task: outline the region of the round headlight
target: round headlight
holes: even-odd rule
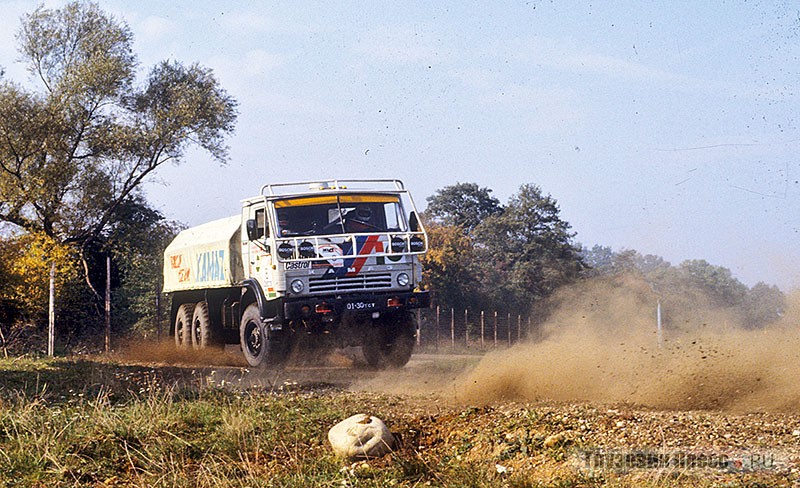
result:
[[[295,293],[301,293],[304,289],[304,285],[303,281],[299,279],[296,279],[291,282],[291,290]]]
[[[397,275],[397,282],[399,286],[403,287],[407,286],[410,282],[410,279],[407,273],[401,273]]]

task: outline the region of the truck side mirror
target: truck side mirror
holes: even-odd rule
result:
[[[413,232],[417,232],[420,230],[420,226],[418,218],[416,212],[412,211],[410,214],[409,221],[409,226],[411,231]]]
[[[246,229],[248,240],[253,241],[257,240],[261,235],[258,228],[256,219],[248,219],[246,222]]]

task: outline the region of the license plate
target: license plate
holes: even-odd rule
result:
[[[346,309],[352,311],[366,311],[371,310],[376,308],[376,304],[373,302],[364,302],[358,301],[360,302],[351,302],[346,304]]]

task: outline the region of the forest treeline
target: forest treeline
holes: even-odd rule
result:
[[[435,303],[444,308],[496,311],[527,315],[536,307],[535,315],[543,318],[549,304],[547,300],[557,289],[587,280],[606,280],[611,287],[635,283],[651,297],[654,310],[658,302],[663,303],[665,326],[680,327],[687,323],[685,316],[696,311],[725,310],[732,326],[750,328],[764,327],[780,318],[786,306],[786,296],[777,286],[763,283],[749,287],[734,277],[728,268],[711,264],[703,259],[687,260],[674,265],[660,257],[629,249],[615,250],[603,245],[584,246],[578,243],[569,223],[561,219],[556,200],[534,184],[524,184],[504,205],[492,195],[492,190],[473,183],[458,183],[441,189],[427,199],[428,206],[424,214],[432,250],[424,258],[424,282],[435,293]]]
[[[762,328],[779,319],[787,301],[780,288],[760,282],[750,288],[735,278],[728,269],[702,260],[688,260],[674,266],[659,256],[645,255],[631,249],[616,250],[598,245],[589,248],[576,243],[569,223],[561,219],[557,201],[534,184],[525,184],[504,204],[492,196],[492,190],[473,183],[459,183],[443,187],[427,199],[427,210],[422,214],[429,237],[429,252],[423,258],[424,287],[433,292],[435,306],[476,312],[486,310],[535,316],[545,321],[550,297],[561,288],[592,280],[606,280],[611,287],[634,283],[638,293],[664,305],[664,326],[676,328],[703,322],[701,317],[692,322],[687,317],[699,310],[726,311],[732,327]],[[76,246],[55,241],[43,233],[19,232],[0,237],[0,332],[5,346],[13,351],[41,350],[46,342],[48,284],[50,263],[57,262],[56,299],[59,344],[63,350],[100,349],[103,338],[103,301],[86,284],[84,265],[88,267],[91,281],[104,287],[106,255],[112,257],[112,317],[115,336],[153,337],[167,329],[166,298],[160,295],[163,248],[183,225],[168,220],[138,195],[124,202],[87,251],[84,263]]]

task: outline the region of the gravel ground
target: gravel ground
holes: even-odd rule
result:
[[[800,486],[800,414],[759,412],[735,413],[716,410],[661,410],[630,404],[606,404],[595,402],[495,402],[478,406],[456,401],[447,389],[478,358],[466,356],[445,357],[419,355],[403,370],[379,373],[356,367],[345,358],[335,358],[323,364],[295,366],[279,371],[253,371],[240,367],[199,367],[191,373],[205,377],[209,384],[266,389],[280,393],[295,390],[326,395],[353,394],[365,399],[365,413],[380,416],[401,440],[400,455],[371,462],[373,470],[395,459],[418,459],[425,464],[461,463],[481,466],[503,486]]]

